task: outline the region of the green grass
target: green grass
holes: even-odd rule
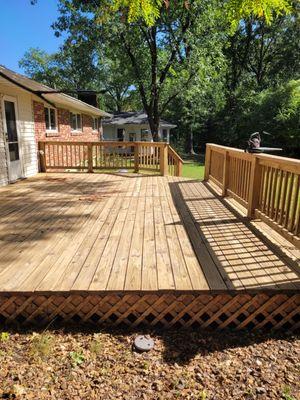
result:
[[[204,177],[204,166],[201,162],[195,161],[194,160],[190,161],[185,160],[182,170],[182,176],[185,177],[197,179],[202,180]]]

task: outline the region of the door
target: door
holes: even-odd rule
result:
[[[17,104],[16,99],[11,97],[5,96],[3,100],[3,108],[4,130],[6,143],[8,172],[9,182],[14,181],[22,177],[22,166],[20,156],[19,140],[17,118]]]

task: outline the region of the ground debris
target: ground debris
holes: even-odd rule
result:
[[[9,332],[0,343],[0,398],[41,399],[68,399],[139,400],[179,399],[234,400],[271,399],[296,400],[300,399],[300,337],[288,335],[238,333],[228,332],[224,333],[185,331],[147,332],[155,340],[155,347],[150,353],[134,353],[131,347],[137,332],[112,331],[88,332],[53,330],[48,332]]]

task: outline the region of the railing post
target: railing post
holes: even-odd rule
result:
[[[178,177],[182,176],[182,162],[183,161],[179,160],[177,162],[177,176],[180,176]]]
[[[254,155],[252,156],[253,158],[251,164],[251,172],[249,186],[249,198],[248,203],[247,214],[248,218],[253,218],[255,211],[259,204],[259,200],[261,181],[261,167],[259,163],[259,157],[258,157]]]
[[[229,171],[229,152],[227,151],[225,151],[224,156],[223,166],[223,170],[222,195],[224,198],[227,194],[228,181]]]
[[[138,143],[134,143],[134,172],[137,173],[139,172],[139,147]]]
[[[92,143],[88,143],[88,171],[89,173],[93,173],[93,148]]]
[[[210,169],[211,153],[211,148],[209,144],[206,145],[205,162],[205,169],[204,180],[207,181],[209,180]]]
[[[160,148],[160,172],[162,176],[164,176],[168,174],[168,145],[164,143],[163,143],[161,147]]]
[[[46,172],[46,166],[45,149],[45,143],[43,142],[39,142],[38,145],[39,153],[38,151],[39,157],[39,162],[40,172]]]

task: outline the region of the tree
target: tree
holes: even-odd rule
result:
[[[153,136],[156,140],[160,116],[169,115],[176,120],[190,146],[192,134],[197,145],[208,134],[226,144],[238,143],[245,132],[240,133],[243,116],[253,98],[270,86],[281,84],[297,75],[299,68],[298,50],[299,46],[299,27],[297,13],[291,13],[292,9],[287,0],[229,0],[225,2],[204,0],[185,1],[133,0],[60,0],[60,17],[53,26],[57,35],[67,31],[66,48],[83,48],[82,57],[78,57],[79,64],[75,71],[84,71],[79,62],[87,53],[89,62],[97,70],[87,83],[107,91],[104,100],[109,109],[121,110],[141,105],[146,111]]]
[[[63,80],[59,71],[59,66],[56,54],[48,54],[44,51],[37,48],[31,48],[27,51],[26,51],[23,57],[19,62],[19,67],[23,69],[26,75],[38,81],[54,88],[60,88],[63,84]]]
[[[75,96],[78,89],[89,89],[101,93],[99,97],[102,106],[106,109],[112,111],[124,111],[142,107],[136,95],[126,63],[119,56],[112,52],[109,56],[103,57],[103,62],[100,63],[101,55],[96,50],[94,56],[89,59],[85,56],[85,52],[79,53],[72,50],[66,45],[56,53],[52,54],[48,54],[44,51],[32,48],[27,51],[19,62],[19,66],[24,70],[25,74],[33,79],[58,90],[73,91]]]
[[[57,53],[48,54],[44,51],[39,49],[31,48],[27,51],[19,62],[19,66],[24,69],[25,73],[32,78],[47,85],[57,89],[77,90],[78,89],[94,89],[97,79],[97,71],[94,62],[94,49],[89,48],[89,42],[73,43],[67,40]]]
[[[141,109],[141,104],[136,95],[136,89],[129,69],[127,63],[126,57],[121,53],[116,52],[117,48],[109,48],[105,47],[104,55],[99,48],[98,64],[99,74],[99,85],[103,90],[103,95],[105,107],[107,110],[120,112],[123,111],[130,111],[136,108]]]
[[[116,13],[106,20],[99,20],[99,6],[97,2],[93,1],[61,3],[60,9],[61,15],[54,27],[58,33],[66,30],[69,34],[69,40],[76,42],[84,33],[96,47],[101,47],[104,64],[107,51],[112,51],[126,56],[125,62],[129,69],[132,84],[137,88],[142,105],[147,114],[150,127],[154,140],[158,138],[159,121],[170,102],[183,91],[189,87],[201,67],[202,60],[206,58],[212,63],[218,59],[221,28],[219,16],[212,5],[213,1],[204,0],[195,2],[188,7],[179,7],[161,8],[160,15],[153,26],[148,26],[142,19],[130,24]]]
[[[187,0],[182,1],[160,0],[116,0],[110,1],[108,0],[103,2],[101,9],[99,9],[100,16],[105,19],[110,17],[112,12],[118,12],[121,16],[126,18],[129,23],[136,22],[141,19],[149,26],[155,25],[156,21],[160,18],[162,10],[166,9],[183,8],[189,8],[194,2]],[[290,11],[290,4],[288,0],[231,0],[222,5],[222,6],[227,14],[229,22],[235,27],[241,19],[251,17],[249,16],[264,18],[268,24],[273,20],[274,13],[281,14]],[[31,0],[34,2],[37,0]]]

